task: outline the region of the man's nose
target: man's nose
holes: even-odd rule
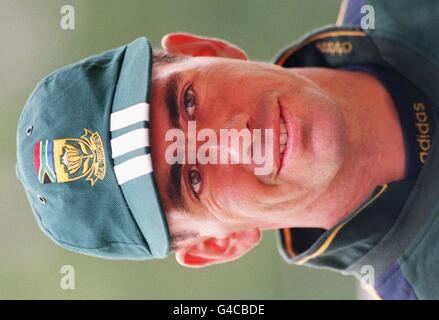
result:
[[[251,164],[252,134],[249,127],[249,115],[242,113],[238,114],[233,114],[219,126],[218,130],[216,131],[218,139],[214,147],[217,149],[219,160],[220,158],[220,163],[227,164]]]

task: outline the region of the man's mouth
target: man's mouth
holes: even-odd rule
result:
[[[279,147],[280,159],[282,160],[286,147],[288,140],[288,131],[283,117],[281,114],[280,118],[279,135]]]
[[[288,161],[290,161],[289,158],[291,158],[293,146],[293,139],[296,134],[295,128],[288,113],[281,107],[279,118],[279,143],[278,174]]]

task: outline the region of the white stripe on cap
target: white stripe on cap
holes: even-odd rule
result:
[[[151,157],[149,153],[144,155],[138,156],[128,160],[114,167],[115,172],[119,185],[134,179],[141,176],[146,175],[152,172],[152,166]]]
[[[111,140],[112,155],[113,159],[129,152],[140,148],[149,146],[149,134],[147,128],[139,128],[141,129],[136,129],[122,135]]]
[[[124,161],[113,167],[114,168],[118,184],[121,185],[136,178],[150,174],[153,171],[150,153],[138,156],[135,156]],[[127,132],[111,140],[112,157],[113,159],[126,154],[132,151],[149,146],[149,129],[145,128],[138,128]],[[115,131],[143,121],[149,121],[149,103],[140,103],[135,105],[127,107],[119,111],[112,113],[110,117],[110,131]]]
[[[110,119],[110,131],[114,131],[142,121],[149,121],[149,103],[140,103],[135,105],[131,106],[119,111],[112,113]]]

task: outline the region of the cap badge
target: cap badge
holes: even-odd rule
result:
[[[39,182],[43,184],[48,183],[61,183],[79,180],[85,178],[93,187],[98,179],[103,181],[106,171],[106,166],[104,149],[101,137],[98,132],[92,132],[88,129],[84,129],[84,134],[79,138],[72,138],[49,140],[43,140],[35,144],[34,149],[34,164]]]

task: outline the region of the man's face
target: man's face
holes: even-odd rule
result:
[[[236,225],[255,227],[263,225],[269,228],[270,222],[288,216],[300,215],[304,208],[316,201],[331,181],[341,166],[344,148],[343,117],[335,102],[317,85],[294,72],[275,65],[223,58],[199,57],[189,57],[176,62],[160,64],[153,68],[151,107],[151,141],[153,165],[160,195],[172,233],[191,231],[203,234],[226,234]],[[212,129],[220,137],[219,129],[261,129],[272,129],[273,135],[273,166],[268,174],[260,175],[255,174],[255,164],[191,164],[173,165],[166,162],[165,154],[172,141],[166,141],[165,136],[169,129],[180,127],[188,138],[188,121],[196,121],[196,132],[206,128]],[[198,148],[204,142],[197,141]]]

